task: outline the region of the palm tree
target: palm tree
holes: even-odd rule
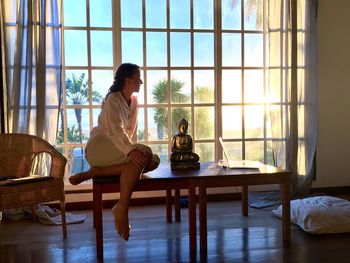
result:
[[[263,0],[247,0],[245,7],[247,11],[247,13],[248,21],[254,14],[255,12],[256,16],[256,27],[259,28],[262,26],[263,20],[263,15],[262,10],[259,9],[260,3]],[[234,9],[237,5],[237,0],[231,0],[231,9]],[[242,1],[244,0],[240,0]]]
[[[166,108],[156,108],[155,111],[154,120],[157,125],[157,131],[158,139],[163,139],[164,133],[168,133],[168,116]],[[158,104],[166,103],[168,99],[168,80],[164,79],[160,80],[156,83],[152,92],[153,100]],[[184,83],[173,78],[170,82],[171,93],[172,103],[183,103],[188,101],[189,97],[182,93],[182,90]],[[184,118],[188,120],[190,115],[188,111],[182,108],[177,108],[173,110],[172,119],[172,132],[177,131],[178,121]]]
[[[195,118],[196,122],[195,131],[196,136],[200,138],[210,138],[214,137],[214,124],[211,119],[210,112],[207,108],[198,108],[195,114]],[[208,87],[204,86],[196,86],[195,89],[195,100],[201,102],[206,102],[210,98],[214,99],[212,90]],[[209,148],[204,144],[200,144],[198,148],[200,152],[202,162],[203,161],[210,161],[213,155],[213,149]]]
[[[66,91],[67,103],[74,105],[83,105],[88,103],[89,99],[89,89],[88,80],[84,80],[85,76],[85,73],[82,73],[78,79],[73,73],[72,75],[72,79],[68,78],[66,80]],[[74,108],[76,119],[78,124],[79,136],[79,143],[82,143],[83,136],[81,123],[82,117],[82,108]],[[102,95],[95,91],[92,91],[92,98],[93,102],[102,103]]]
[[[88,79],[85,80],[85,73],[82,73],[78,79],[73,73],[71,79],[69,78],[66,79],[66,92],[67,104],[78,105],[86,105],[89,101],[89,88]],[[87,138],[82,132],[82,107],[74,108],[75,115],[78,125],[78,137],[77,135],[75,126],[67,129],[68,133],[67,135],[69,141],[74,140],[70,142],[77,142],[81,144],[83,140]],[[95,91],[92,91],[92,101],[97,103],[101,103],[103,98],[101,94]],[[81,158],[81,166],[80,168],[83,172],[84,168],[84,160],[85,159]],[[81,147],[81,156],[83,156],[83,147]],[[63,118],[61,118],[61,119],[63,123]]]

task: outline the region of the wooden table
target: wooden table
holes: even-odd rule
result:
[[[165,164],[161,164],[156,170],[142,175],[140,180],[136,187],[135,191],[144,191],[167,190],[167,221],[171,223],[171,191],[175,188],[175,211],[176,221],[180,221],[179,209],[179,189],[188,189],[189,209],[189,246],[191,255],[195,255],[196,251],[196,193],[197,179],[201,170],[172,171],[169,165]],[[97,256],[98,260],[103,258],[103,238],[102,197],[103,193],[111,193],[120,191],[119,176],[113,177],[97,177],[93,178],[93,201],[94,205],[93,209],[94,225],[96,229],[96,236]]]
[[[282,229],[284,241],[290,241],[290,173],[286,171],[270,166],[265,165],[258,169],[231,169],[219,167],[214,161],[208,163],[201,163],[201,170],[183,170],[171,171],[169,164],[162,164],[154,171],[142,175],[141,179],[137,185],[135,191],[145,191],[166,190],[167,194],[167,221],[171,223],[171,207],[172,203],[171,192],[175,188],[175,213],[176,221],[180,221],[180,216],[179,193],[180,189],[188,189],[189,227],[189,247],[191,256],[196,254],[196,187],[199,186],[199,194],[200,248],[201,252],[206,252],[207,248],[207,214],[206,189],[212,187],[242,186],[242,212],[243,216],[248,216],[248,185],[274,184],[278,184],[282,185],[283,202]],[[119,192],[119,176],[114,177],[97,177],[93,179],[94,225],[96,230],[97,259],[103,259],[103,240],[102,197],[103,193]]]
[[[272,166],[264,165],[258,169],[232,169],[220,167],[214,163],[204,163],[201,167],[201,172],[198,179],[199,185],[199,210],[200,232],[200,247],[201,253],[206,253],[207,249],[207,212],[206,189],[212,187],[242,186],[242,216],[248,216],[248,185],[280,184],[282,188],[282,202],[283,206],[282,217],[282,235],[283,241],[289,242],[290,238],[290,172]]]

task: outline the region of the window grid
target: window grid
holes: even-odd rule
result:
[[[241,138],[223,138],[228,142],[241,142],[242,159],[246,157],[246,144],[250,142],[263,142],[263,161],[267,163],[267,152],[268,142],[274,139],[267,137],[267,106],[265,102],[245,102],[245,75],[247,70],[263,70],[263,93],[266,94],[266,54],[265,45],[266,41],[265,8],[265,0],[263,2],[264,15],[263,20],[263,26],[261,30],[245,30],[244,1],[241,1],[241,30],[222,29],[222,23],[221,0],[213,1],[213,15],[214,27],[210,29],[204,29],[194,28],[194,6],[196,2],[190,0],[190,25],[189,29],[170,28],[170,0],[166,0],[166,28],[146,28],[146,0],[142,0],[142,24],[140,28],[130,27],[122,27],[120,11],[121,7],[120,1],[112,1],[113,11],[113,27],[90,27],[90,11],[89,0],[86,0],[86,27],[78,26],[64,26],[63,30],[84,30],[87,34],[87,66],[77,66],[65,65],[62,70],[87,70],[90,95],[93,91],[92,80],[93,76],[92,71],[97,70],[112,70],[123,61],[122,54],[122,32],[140,32],[142,36],[143,55],[142,59],[143,63],[141,67],[145,89],[143,95],[144,104],[140,105],[140,109],[143,109],[144,129],[144,138],[142,142],[151,145],[167,145],[169,153],[171,148],[172,128],[171,110],[180,107],[190,107],[190,131],[195,143],[212,143],[214,147],[214,159],[222,159],[223,155],[218,146],[218,137],[223,135],[222,119],[222,106],[241,106],[242,125]],[[113,66],[95,66],[91,64],[91,31],[109,31],[113,33]],[[166,32],[166,51],[167,61],[166,66],[155,66],[147,65],[147,35],[151,32]],[[190,33],[190,66],[171,66],[171,33]],[[153,70],[165,70],[168,82],[168,102],[161,105],[149,101],[147,89],[151,88],[147,73]],[[191,94],[189,103],[172,103],[170,85],[173,70],[189,70]],[[214,74],[214,102],[195,103],[195,74],[196,70],[212,70]],[[239,34],[241,38],[241,66],[222,66],[222,37],[223,33]],[[241,70],[241,102],[232,102],[228,103],[222,101],[222,70]],[[209,33],[213,35],[214,61],[213,66],[195,66],[195,33]],[[212,107],[214,111],[215,128],[213,138],[195,138],[195,108]],[[167,139],[159,141],[149,138],[149,124],[151,116],[147,113],[151,109],[160,107],[167,109],[168,122]],[[248,34],[261,34],[263,39],[263,66],[245,66],[245,39]],[[84,147],[85,143],[74,143],[68,142],[67,133],[67,109],[88,109],[89,115],[89,128],[92,129],[94,121],[93,112],[101,106],[93,104],[91,95],[87,105],[67,105],[65,88],[63,89],[64,97],[63,107],[64,111],[64,142],[57,146],[65,148],[65,153],[68,157],[70,147]],[[246,137],[246,107],[262,105],[264,110],[263,119],[263,134],[261,138]],[[283,103],[275,102],[283,108]]]

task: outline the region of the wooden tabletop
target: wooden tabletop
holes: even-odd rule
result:
[[[196,170],[187,169],[179,170],[170,170],[170,164],[166,164],[162,163],[156,170],[146,173],[141,176],[141,180],[169,180],[182,180],[185,178],[202,178],[209,179],[212,177],[219,178],[217,177],[234,176],[242,176],[253,175],[257,176],[280,175],[285,174],[290,172],[268,165],[263,165],[258,169],[249,169],[225,168],[219,165],[215,162],[204,162],[200,164],[200,169]],[[94,183],[105,182],[103,183],[119,181],[119,176],[105,177],[97,177],[93,178]]]

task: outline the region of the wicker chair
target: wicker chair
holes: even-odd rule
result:
[[[0,212],[5,209],[18,208],[26,206],[30,206],[34,207],[35,204],[58,200],[60,201],[62,220],[63,239],[67,237],[65,210],[65,202],[64,183],[63,178],[65,166],[67,161],[65,157],[57,151],[54,147],[44,140],[38,137],[26,134],[0,134]],[[45,153],[51,156],[51,165],[48,176],[30,176],[33,161],[38,155]]]

